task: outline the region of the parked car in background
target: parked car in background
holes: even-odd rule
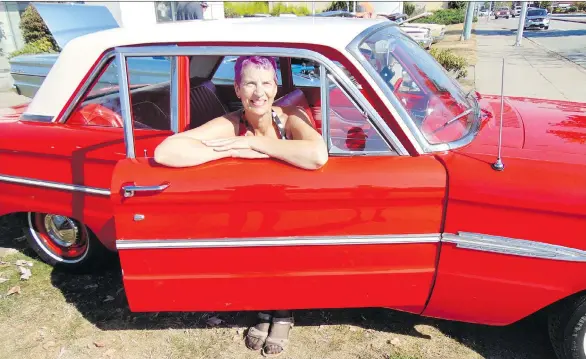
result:
[[[522,7],[523,6],[514,6],[511,12],[511,16],[514,18],[521,15]]]
[[[399,29],[403,32],[409,36],[418,43],[425,49],[430,49],[433,43],[433,37],[430,29],[422,27],[416,26],[410,27],[412,26],[400,26]]]
[[[511,15],[510,9],[507,7],[499,7],[495,12],[495,19],[501,18],[505,18],[508,19]]]
[[[550,24],[550,16],[546,9],[531,9],[527,11],[524,25],[524,29],[535,29],[535,28],[547,30]]]
[[[371,19],[271,18],[176,22],[137,28],[115,28],[79,36],[67,42],[30,104],[6,109],[0,117],[0,214],[22,214],[26,220],[24,231],[31,248],[57,271],[88,271],[112,258],[120,262],[125,297],[131,312],[239,311],[243,310],[383,307],[435,318],[504,327],[536,314],[544,314],[553,346],[560,359],[582,358],[586,334],[586,159],[584,103],[468,93],[429,54],[391,22]],[[224,83],[213,82],[221,63],[241,54],[278,57],[282,80],[275,97],[277,106],[294,106],[322,136],[328,151],[328,163],[311,172],[275,159],[227,158],[195,167],[173,168],[157,164],[154,150],[166,139],[243,108],[230,77]],[[164,79],[135,80],[128,73],[130,62],[145,57],[167,60],[171,66]],[[312,87],[296,83],[291,63],[320,70]],[[258,296],[258,289],[277,286],[284,289]],[[501,148],[504,167],[494,165]]]
[[[431,11],[426,13],[420,14],[410,18],[408,18],[406,14],[401,14],[397,13],[391,14],[378,13],[377,17],[385,18],[396,23],[403,28],[412,28],[406,31],[409,33],[416,34],[417,37],[422,38],[421,43],[427,46],[428,41],[427,37],[431,36],[431,44],[436,43],[442,40],[445,34],[446,25],[421,23],[410,23],[414,20],[423,17],[431,15]],[[426,29],[430,30],[429,36],[426,31],[416,31],[412,29]]]

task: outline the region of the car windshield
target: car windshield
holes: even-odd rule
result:
[[[527,16],[545,16],[547,14],[545,10],[541,9],[539,10],[530,10],[527,12]]]
[[[391,25],[369,35],[359,44],[359,50],[364,62],[368,63],[369,71],[388,87],[392,95],[387,91],[388,96],[394,96],[408,113],[420,132],[430,144],[435,144],[451,142],[465,137],[478,119],[478,107],[475,97],[465,93],[457,83],[431,55],[415,42]]]

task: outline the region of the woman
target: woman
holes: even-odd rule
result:
[[[158,163],[173,167],[188,167],[227,157],[246,158],[275,158],[304,169],[313,170],[321,168],[328,160],[327,149],[322,137],[312,126],[303,108],[273,106],[277,90],[276,64],[272,58],[260,56],[240,56],[235,63],[235,79],[234,86],[236,94],[242,103],[242,110],[216,118],[197,128],[171,136],[163,141],[155,150],[155,159]],[[293,324],[291,311],[281,310],[270,313],[258,313],[259,322],[248,330],[246,338],[246,346],[254,351],[262,348],[263,355],[274,356],[281,354],[288,342],[289,331]]]

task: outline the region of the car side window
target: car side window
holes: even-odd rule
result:
[[[127,62],[131,108],[135,128],[166,130],[171,130],[170,106],[171,102],[170,89],[171,69],[169,57],[128,57]],[[113,58],[92,83],[83,99],[77,106],[67,120],[67,124],[74,125],[110,127],[122,127],[122,115],[119,92],[118,63]]]
[[[341,154],[359,152],[366,152],[375,153],[379,152],[386,153],[392,152],[392,150],[373,124],[366,112],[361,109],[345,90],[338,85],[331,74],[328,74],[327,86],[329,90],[329,109],[328,118],[330,145],[330,154]]]
[[[238,56],[225,56],[220,64],[216,70],[212,78],[212,83],[215,85],[233,85],[235,77],[234,65]],[[282,86],[282,79],[281,75],[279,58],[275,58],[277,66],[277,82],[278,86]]]

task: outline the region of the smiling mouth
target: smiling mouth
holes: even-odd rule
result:
[[[264,105],[266,102],[266,100],[262,99],[264,100],[258,99],[260,100],[251,100],[249,101],[251,105],[251,106],[255,107],[259,107]]]

